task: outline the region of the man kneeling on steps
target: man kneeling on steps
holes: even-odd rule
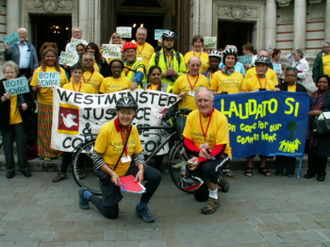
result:
[[[195,99],[198,109],[189,114],[183,134],[184,140],[184,145],[188,153],[194,155],[195,157],[189,160],[189,168],[192,172],[193,175],[198,177],[205,181],[199,188],[200,189],[194,191],[194,195],[197,201],[207,201],[207,203],[202,209],[203,214],[213,214],[220,205],[218,194],[218,184],[224,183],[220,177],[221,169],[225,168],[230,163],[231,157],[231,150],[229,140],[229,136],[228,121],[225,115],[213,108],[214,98],[213,92],[206,87],[202,87],[197,90],[195,95]]]

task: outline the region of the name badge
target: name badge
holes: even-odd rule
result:
[[[189,95],[194,97],[195,96],[195,92],[191,90],[189,91]]]
[[[137,57],[138,62],[139,61],[142,61],[144,59],[141,57]]]
[[[121,160],[122,163],[127,163],[131,161],[131,157],[129,156],[124,156],[126,157],[122,157]]]
[[[203,144],[200,145],[201,149],[208,149],[209,148],[209,144],[207,143]]]

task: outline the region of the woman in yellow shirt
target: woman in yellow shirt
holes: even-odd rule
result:
[[[194,56],[199,57],[202,63],[199,74],[200,73],[206,72],[209,66],[209,57],[207,53],[203,52],[204,39],[203,36],[199,35],[195,35],[193,38],[192,45],[194,46],[194,50],[189,52],[185,54],[184,58],[187,69],[188,69],[188,62],[190,58]]]
[[[58,59],[58,49],[55,43],[47,42],[43,44],[40,50],[41,58],[41,66],[34,72],[32,80],[30,84],[34,92],[38,93],[38,144],[39,156],[44,158],[44,160],[49,161],[53,158],[60,156],[61,152],[51,149],[51,135],[52,123],[53,101],[53,93],[51,87],[43,87],[39,84],[38,80],[38,76],[39,72],[60,72],[60,82],[61,86],[69,82],[67,78],[66,74],[63,68],[60,68]]]
[[[19,71],[17,64],[12,61],[8,61],[3,66],[3,71],[5,75],[4,79],[0,80],[0,94],[1,98],[0,103],[1,118],[0,125],[0,129],[2,134],[7,173],[6,176],[9,179],[15,175],[15,170],[13,148],[13,143],[15,139],[17,149],[18,159],[18,163],[21,171],[24,176],[29,177],[31,176],[27,162],[27,134],[30,130],[30,126],[29,122],[28,113],[33,111],[34,103],[31,94],[27,93],[19,95],[10,95],[5,90],[3,82],[7,80],[11,80],[16,78]]]

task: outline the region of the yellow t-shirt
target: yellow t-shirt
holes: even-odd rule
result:
[[[209,143],[209,150],[212,151],[216,145],[220,145],[225,144],[226,146],[225,153],[229,155],[232,159],[230,144],[229,133],[228,121],[225,115],[218,111],[219,110],[214,109],[209,126],[206,134],[206,138],[204,138],[202,128],[200,122],[200,116],[202,121],[204,132],[205,134],[210,118],[211,117],[205,117],[201,116],[199,110],[195,110],[188,115],[186,125],[183,134],[185,137],[193,141],[195,145],[199,148],[201,144]]]
[[[95,60],[94,66],[93,66],[96,71],[100,73],[100,69],[97,63],[96,62]]]
[[[98,134],[94,148],[96,152],[103,154],[103,159],[106,164],[113,170],[122,152],[125,142],[123,145],[122,134],[120,130],[118,133],[115,124],[115,119],[103,125]],[[132,126],[131,133],[127,144],[127,155],[133,159],[131,155],[142,152],[143,150],[138,131],[136,127]],[[120,160],[117,167],[115,171],[118,175],[120,177],[124,176],[127,172],[130,166],[130,162],[124,163]],[[122,157],[126,156],[126,153],[124,152]]]
[[[330,54],[326,55],[324,55],[323,58],[323,70],[324,74],[328,75],[329,77],[330,75]]]
[[[293,85],[288,85],[287,91],[290,92],[296,92],[296,87],[297,89],[296,84]]]
[[[140,45],[137,43],[138,48],[137,51],[136,57],[138,61],[142,62],[145,66],[146,67],[146,71],[148,71],[148,65],[150,60],[152,56],[155,52],[154,48],[148,43],[146,41],[144,45]]]
[[[224,91],[229,93],[230,94],[235,94],[240,93],[240,92],[242,85],[243,77],[241,73],[237,72],[232,73],[230,76],[226,75],[220,71],[217,71],[217,72],[213,74],[213,78],[211,79],[210,80],[210,89],[216,92],[220,92],[220,93]]]
[[[189,95],[189,91],[192,91],[191,87],[193,87],[193,91],[195,92],[201,87],[205,87],[209,88],[209,84],[207,79],[204,75],[200,74],[199,73],[199,77],[195,76],[196,77],[192,77],[187,74],[180,76],[175,82],[173,89],[173,93],[175,94],[179,94],[185,92],[186,96],[180,101],[178,106],[179,110],[182,108],[188,108],[193,110],[197,109],[197,104],[196,106],[195,100],[193,96]],[[190,83],[190,85],[187,78],[188,77],[189,77]]]
[[[209,67],[209,57],[207,53],[203,52],[199,53],[200,54],[196,53],[194,55],[194,51],[190,51],[185,54],[184,59],[187,67],[188,61],[191,57],[196,56],[200,58],[202,63],[202,65],[200,69],[200,73],[206,72]]]
[[[62,87],[65,89],[78,92],[89,94],[94,94],[94,89],[91,85],[81,82],[79,83],[81,84],[75,84],[72,82],[67,84],[66,84]],[[81,89],[80,87],[81,85]]]
[[[17,124],[21,123],[22,121],[21,115],[19,110],[17,106],[17,95],[11,95],[10,98],[10,125]]]
[[[267,78],[259,78],[259,80],[257,76],[254,76],[246,81],[243,85],[242,88],[245,92],[252,92],[259,91],[260,88],[266,88],[266,90],[273,90],[275,89],[275,85],[273,81],[266,77]],[[258,81],[260,80],[260,82]]]
[[[99,92],[100,86],[104,78],[100,73],[95,70],[94,70],[92,74],[90,71],[88,71],[84,72],[82,79],[81,77],[81,82],[86,83],[92,86],[94,90],[94,94],[98,94]],[[71,77],[70,82],[73,82],[73,77]]]
[[[53,103],[53,94],[51,91],[51,87],[43,87],[39,93],[38,94],[38,100],[41,104],[48,105],[52,105]],[[41,72],[57,72],[55,68],[56,67],[50,67],[46,66],[46,70],[44,71],[43,71],[41,66],[38,68],[37,68],[33,74],[33,76],[32,80],[30,84],[32,86],[37,86],[38,84],[38,73]],[[63,85],[69,82],[67,78],[66,74],[63,68],[60,68],[60,84],[62,88],[63,86]]]
[[[266,73],[266,77],[273,81],[276,84],[274,85],[278,85],[278,81],[276,72],[273,70],[269,68],[268,69]],[[246,73],[245,77],[244,78],[244,82],[245,82],[249,79],[257,74],[256,69],[254,66],[253,68],[249,69]]]
[[[126,77],[121,77],[117,79],[115,79],[112,77],[108,77],[104,79],[101,85],[100,90],[101,93],[107,93],[116,92],[124,90],[129,89],[131,88],[132,82]]]

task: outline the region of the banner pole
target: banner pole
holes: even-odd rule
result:
[[[298,175],[298,179],[299,179],[301,174],[302,164],[303,158],[301,158],[300,161]]]

